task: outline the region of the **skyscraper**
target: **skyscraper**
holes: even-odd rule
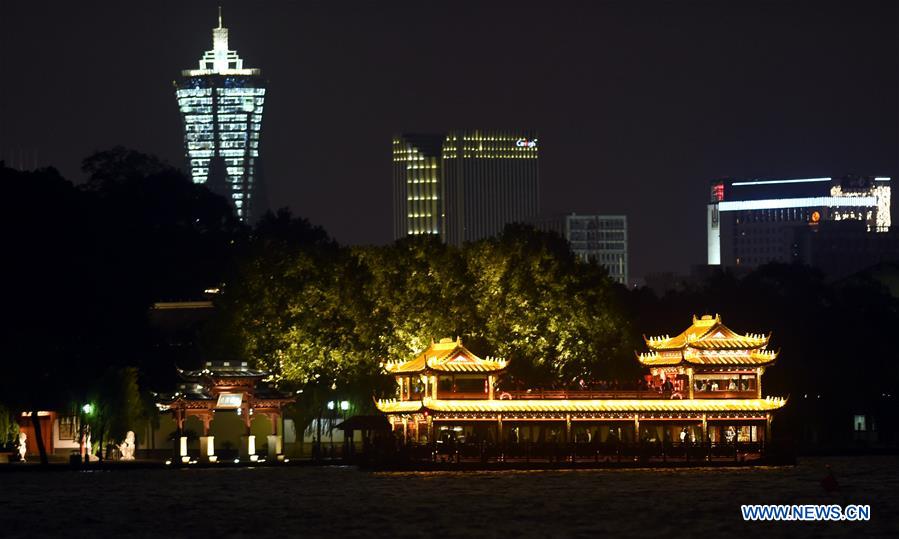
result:
[[[445,238],[448,243],[458,245],[498,234],[506,224],[526,221],[539,213],[538,139],[535,132],[522,130],[462,130],[450,132],[446,138],[443,150],[443,167],[445,222]]]
[[[213,30],[213,49],[206,52],[199,61],[199,69],[182,70],[181,79],[175,82],[177,100],[183,118],[185,135],[185,150],[194,183],[207,184],[214,191],[228,198],[232,203],[239,218],[246,221],[258,216],[257,202],[254,198],[258,189],[259,148],[265,91],[265,83],[260,69],[244,68],[243,61],[236,52],[228,49],[228,28],[222,27],[221,12],[219,12],[219,26]]]
[[[397,239],[407,235],[436,234],[448,243],[456,245],[496,235],[509,223],[526,221],[539,213],[538,139],[535,132],[524,130],[474,130],[453,130],[444,135],[398,135],[393,141],[394,234]]]

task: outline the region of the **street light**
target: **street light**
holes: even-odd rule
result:
[[[93,412],[93,406],[91,403],[87,403],[82,406],[82,411],[87,415],[91,415]]]

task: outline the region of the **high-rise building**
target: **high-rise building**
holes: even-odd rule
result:
[[[625,215],[571,214],[535,220],[536,226],[543,230],[551,230],[558,233],[568,241],[574,254],[585,261],[594,261],[606,268],[611,278],[620,284],[628,285],[627,219]]]
[[[443,199],[441,174],[443,135],[427,135],[405,134],[396,136],[393,140],[394,238],[398,239],[410,235],[430,234],[444,236]]]
[[[397,239],[408,235],[437,234],[447,243],[458,245],[498,234],[506,224],[526,221],[539,213],[538,139],[535,132],[526,130],[475,130],[453,130],[443,135],[397,135],[393,140],[394,235]]]
[[[854,233],[878,234],[887,232],[891,224],[890,209],[890,178],[848,176],[841,178],[718,180],[711,183],[711,198],[707,208],[708,264],[750,268],[769,262],[787,262],[808,260],[809,255],[803,250],[803,245],[810,245],[805,232],[834,227],[822,227],[825,222],[860,221],[864,226],[854,228]]]
[[[445,238],[448,243],[455,245],[496,235],[509,223],[526,221],[539,213],[538,139],[536,132],[524,130],[462,130],[450,132],[446,137],[443,150],[443,178],[444,186]]]
[[[219,26],[213,30],[213,49],[206,52],[199,61],[198,69],[183,70],[181,79],[175,82],[177,100],[183,118],[185,135],[185,149],[192,178],[195,183],[205,184],[231,201],[239,218],[246,221],[258,215],[257,201],[253,199],[258,189],[259,145],[266,87],[260,69],[244,68],[243,61],[234,50],[228,49],[228,28],[222,27],[221,12],[219,12]]]

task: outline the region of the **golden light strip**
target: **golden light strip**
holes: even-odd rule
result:
[[[768,397],[763,399],[617,399],[591,400],[547,399],[521,400],[448,400],[434,399],[426,397],[420,401],[377,401],[377,407],[383,412],[392,413],[417,411],[423,407],[438,412],[485,413],[520,413],[579,412],[586,413],[609,412],[627,412],[642,413],[665,412],[679,413],[690,412],[761,412],[779,409],[786,403],[785,399]]]

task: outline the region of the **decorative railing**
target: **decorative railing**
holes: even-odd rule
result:
[[[597,391],[583,390],[531,390],[525,391],[515,390],[513,391],[498,391],[494,394],[496,399],[559,399],[582,400],[621,399],[650,399],[669,398],[675,395],[681,395],[683,399],[687,397],[677,392],[661,392],[654,390],[601,390]]]
[[[488,399],[489,395],[484,392],[459,392],[443,391],[437,390],[437,398],[443,400],[443,399],[450,400],[457,400]]]
[[[740,391],[728,390],[724,391],[694,391],[694,398],[699,399],[749,399],[757,397],[757,390],[744,390]]]

